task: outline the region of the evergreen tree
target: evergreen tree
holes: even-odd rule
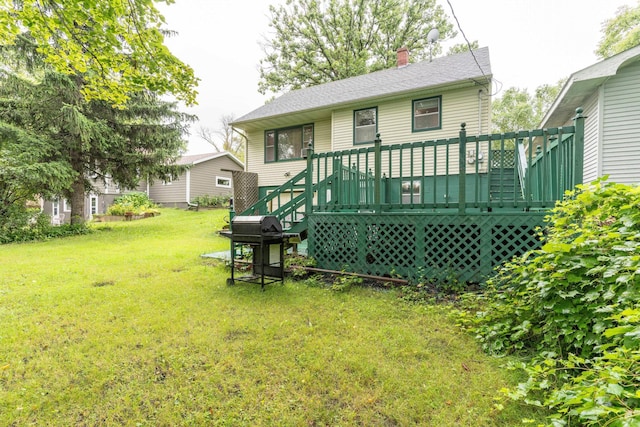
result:
[[[154,177],[164,179],[179,174],[180,168],[171,165],[186,147],[186,142],[183,138],[190,116],[178,112],[174,103],[161,100],[157,94],[147,90],[130,93],[124,108],[114,107],[109,101],[87,100],[83,95],[85,79],[83,74],[62,74],[41,63],[39,67],[14,67],[11,71],[3,70],[0,74],[0,136],[4,142],[0,157],[0,164],[12,165],[14,169],[22,167],[31,172],[11,176],[0,168],[0,187],[20,188],[24,197],[55,194],[65,197],[71,204],[71,224],[84,222],[84,196],[95,188],[91,176],[104,180],[109,178],[122,188],[134,188],[141,178]],[[14,50],[14,57],[24,59],[26,55],[17,55]],[[30,57],[37,63],[37,53]],[[2,203],[11,203],[9,198]]]
[[[191,68],[172,55],[164,43],[164,37],[169,33],[163,29],[164,19],[154,5],[155,0],[0,0],[0,46],[11,46],[20,41],[24,31],[29,32],[31,40],[36,44],[46,63],[59,73],[84,76],[84,83],[81,89],[83,96],[88,99],[102,99],[114,104],[122,105],[130,93],[146,89],[160,94],[169,93],[191,105],[195,102],[197,80]]]

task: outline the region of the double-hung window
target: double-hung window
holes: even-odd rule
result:
[[[302,159],[304,151],[313,140],[313,124],[305,125],[283,129],[269,130],[265,132],[265,162],[274,162],[278,161]]]
[[[416,100],[413,101],[413,131],[423,131],[437,129],[441,129],[441,96],[436,97]]]
[[[376,137],[377,131],[377,107],[368,108],[354,111],[354,144],[358,144],[373,143]]]

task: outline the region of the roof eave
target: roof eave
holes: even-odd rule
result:
[[[293,115],[299,115],[308,114],[316,112],[326,112],[328,116],[333,111],[337,109],[347,108],[350,106],[356,106],[374,100],[382,102],[404,97],[410,94],[431,91],[436,91],[449,90],[473,86],[483,81],[490,82],[492,78],[492,74],[485,74],[487,75],[473,76],[459,80],[442,84],[411,89],[403,91],[395,92],[380,96],[373,96],[361,98],[333,104],[328,104],[323,106],[301,110],[292,111],[288,112],[243,120],[237,120],[231,123],[233,127],[245,130],[257,128],[261,126],[242,126],[249,124],[256,124],[260,122],[266,122]]]

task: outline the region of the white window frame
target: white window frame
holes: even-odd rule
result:
[[[231,188],[232,186],[232,179],[229,177],[220,176],[216,176],[216,187],[225,188]],[[228,184],[221,183],[221,181],[226,181],[227,183]]]
[[[90,215],[92,216],[96,214],[98,214],[98,196],[93,194],[89,196],[90,201],[90,205],[89,203],[90,211]]]

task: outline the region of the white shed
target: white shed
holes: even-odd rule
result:
[[[570,125],[578,107],[583,108],[585,117],[584,182],[590,182],[601,176],[609,175],[609,181],[628,184],[640,184],[640,46],[636,46],[572,74],[540,125],[545,128]]]

